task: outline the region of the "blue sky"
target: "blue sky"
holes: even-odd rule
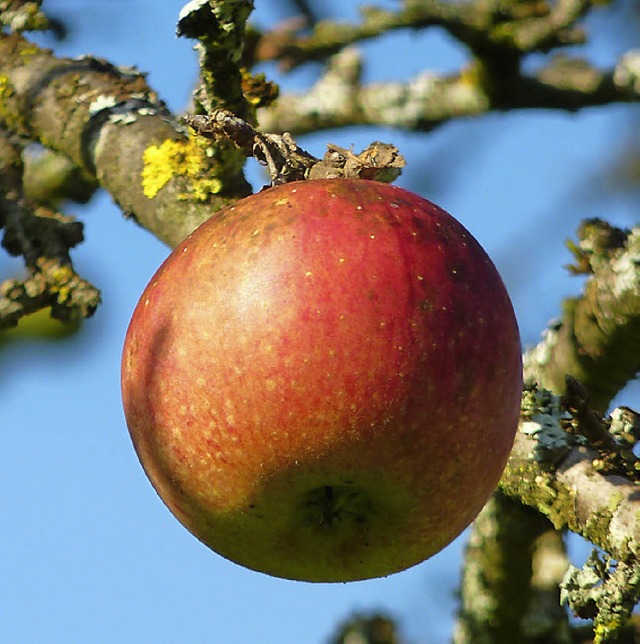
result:
[[[399,619],[406,639],[415,644],[446,643],[451,626],[464,537],[432,559],[408,571],[384,579],[341,585],[314,585],[273,579],[229,563],[202,546],[175,521],[154,493],[141,470],[130,443],[121,408],[119,386],[120,352],[128,321],[142,289],[169,250],[149,234],[123,219],[108,195],[100,194],[88,206],[71,208],[85,223],[86,242],[72,254],[78,271],[102,288],[104,304],[72,341],[54,343],[32,340],[0,345],[0,515],[0,641],[15,643],[190,642],[288,644],[323,642],[353,612],[384,610]],[[489,116],[448,125],[429,135],[367,129],[316,134],[300,141],[320,156],[327,141],[360,149],[375,139],[396,143],[407,158],[410,166],[397,183],[438,202],[464,223],[492,255],[511,293],[525,344],[533,344],[549,319],[558,314],[562,298],[577,293],[581,284],[561,267],[571,260],[563,245],[583,217],[602,216],[624,227],[637,221],[636,203],[607,192],[604,173],[633,108],[618,107],[572,115],[536,112]],[[56,48],[64,55],[94,54],[149,72],[149,81],[174,110],[186,104],[197,71],[190,42],[175,39],[175,22],[181,3],[156,0],[93,0],[90,12],[81,0],[50,0],[49,5],[72,23],[71,38]],[[437,31],[424,34],[396,34],[362,47],[371,60],[366,77],[373,80],[404,80],[426,68],[444,71],[456,69],[465,55]],[[610,36],[618,20],[603,13],[592,22],[598,36],[586,53],[599,64],[609,65],[628,44]],[[278,77],[284,90],[305,88],[313,78],[314,69]],[[256,0],[256,21],[266,26],[281,18],[266,1]],[[1,258],[0,280],[18,273],[19,263]],[[638,406],[640,387],[630,386],[623,402]],[[584,550],[575,539],[571,547],[582,557]]]

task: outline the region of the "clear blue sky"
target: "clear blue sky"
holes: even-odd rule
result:
[[[169,250],[123,217],[104,193],[88,206],[71,208],[85,221],[87,242],[72,255],[79,271],[102,288],[104,304],[71,343],[29,341],[0,346],[0,632],[0,641],[13,644],[34,643],[189,642],[291,644],[324,642],[340,621],[357,611],[385,610],[398,618],[409,642],[444,644],[451,628],[463,537],[428,562],[386,579],[342,585],[314,585],[278,580],[233,565],[207,550],[177,523],[152,491],[131,448],[119,400],[119,359],[126,326],[141,290]],[[615,149],[631,107],[571,114],[529,113],[497,115],[449,125],[427,136],[385,130],[351,130],[315,135],[300,142],[321,155],[326,141],[361,148],[373,140],[393,141],[407,157],[410,166],[398,183],[440,203],[469,228],[494,258],[512,295],[526,345],[535,342],[548,320],[559,313],[561,298],[577,292],[581,284],[561,267],[571,259],[563,246],[583,217],[601,216],[626,227],[638,220],[630,201],[607,194],[603,170]],[[57,48],[64,55],[94,54],[149,72],[149,81],[174,110],[185,106],[197,71],[190,42],[175,39],[175,22],[181,3],[162,0],[51,0],[47,3],[72,25],[71,37]],[[462,62],[464,54],[438,32],[400,34],[363,48],[371,57],[366,77],[381,80],[407,79],[423,69],[453,70]],[[587,53],[600,64],[610,64],[626,44],[614,34],[614,19],[596,19],[593,24],[603,28]],[[308,86],[314,70],[296,72],[292,78],[278,76],[284,90]],[[255,19],[265,26],[279,19],[266,0],[256,0]],[[18,263],[0,259],[0,280],[18,272]],[[640,390],[631,386],[623,402],[638,406]],[[334,0],[327,7],[348,4]]]

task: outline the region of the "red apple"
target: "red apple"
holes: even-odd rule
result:
[[[256,194],[214,215],[173,251],[147,286],[134,313],[125,342],[122,371],[123,402],[129,430],[142,465],[161,498],[188,529],[214,551],[246,567],[280,577],[318,582],[355,580],[388,575],[419,563],[445,547],[472,521],[495,488],[513,442],[519,412],[522,378],[519,337],[510,299],[492,262],[464,227],[436,205],[400,188],[370,181],[317,180],[282,185]]]

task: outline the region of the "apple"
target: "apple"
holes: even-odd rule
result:
[[[514,439],[521,398],[521,351],[516,321],[506,289],[488,256],[465,228],[437,205],[395,186],[364,180],[329,179],[289,183],[255,194],[212,216],[171,253],[143,292],[127,331],[122,364],[122,395],[130,435],[145,472],[170,510],[199,540],[224,557],[255,570],[279,577],[316,582],[340,582],[388,575],[417,564],[441,550],[469,525],[496,487]]]

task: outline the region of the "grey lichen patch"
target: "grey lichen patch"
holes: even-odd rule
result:
[[[116,97],[108,95],[100,95],[91,102],[89,106],[89,115],[93,116],[106,109],[111,109],[118,103],[118,99]]]
[[[640,49],[633,49],[624,54],[616,66],[613,77],[614,83],[618,88],[627,90],[636,93],[640,92]]]
[[[11,30],[19,33],[25,31],[36,31],[49,29],[51,25],[45,14],[41,12],[39,6],[42,2],[28,1],[21,2],[0,2],[0,23]]]
[[[137,120],[135,113],[126,113],[124,114],[114,114],[109,117],[109,122],[113,124],[129,125],[133,123]]]
[[[569,566],[562,581],[560,598],[561,602],[577,608],[578,603],[582,608],[587,602],[584,600],[588,597],[589,601],[594,602],[597,597],[597,593],[603,591],[603,585],[604,561],[600,557],[597,551],[593,550],[589,558],[582,569],[578,568],[573,565]]]
[[[547,327],[543,332],[541,340],[536,346],[529,349],[523,354],[523,364],[524,378],[525,382],[533,383],[541,381],[540,372],[551,360],[559,337],[559,331],[562,325],[561,320],[555,319],[548,323]]]
[[[626,242],[626,249],[619,257],[612,262],[611,269],[615,276],[612,286],[613,293],[618,297],[630,292],[636,296],[640,295],[640,228],[635,228],[629,235]]]
[[[616,561],[606,554],[602,555],[594,549],[582,569],[570,565],[561,585],[561,603],[567,603],[575,615],[584,619],[594,619],[594,643],[598,644],[603,642],[620,641],[621,628],[626,624],[637,602],[640,589],[640,568],[636,562]]]
[[[609,432],[620,446],[630,448],[637,442],[640,437],[640,414],[633,410],[627,407],[618,407],[611,412],[609,420]]]
[[[533,445],[529,457],[539,463],[554,465],[576,445],[583,438],[566,432],[564,427],[572,419],[571,414],[563,408],[562,399],[547,390],[530,387],[525,390],[523,395],[522,410],[523,420],[520,426],[520,431],[534,439]]]
[[[127,125],[136,121],[139,115],[144,116],[154,115],[160,113],[160,108],[149,101],[149,97],[142,93],[133,93],[123,100],[111,95],[101,95],[97,97],[90,103],[88,112],[90,117],[95,117],[104,112],[108,114],[107,121],[113,124],[122,124]]]

